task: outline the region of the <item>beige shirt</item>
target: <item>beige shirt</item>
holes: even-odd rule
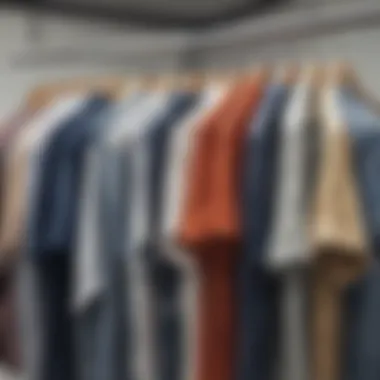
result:
[[[313,273],[312,324],[312,344],[313,376],[315,380],[336,380],[340,378],[340,360],[341,300],[342,290],[364,272],[368,260],[367,239],[365,235],[362,212],[352,166],[352,155],[348,133],[343,116],[340,112],[336,89],[330,87],[321,90],[321,144],[320,161],[318,166],[310,228],[310,235],[314,258]]]

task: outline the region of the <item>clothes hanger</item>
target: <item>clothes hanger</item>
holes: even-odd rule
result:
[[[195,72],[187,73],[179,77],[178,82],[177,81],[176,85],[179,89],[187,91],[192,91],[196,92],[201,90],[205,85],[206,83],[205,78],[206,80],[204,73],[200,72]]]
[[[351,82],[350,75],[351,77],[351,68],[344,63],[336,62],[332,64],[326,65],[323,71],[323,77],[319,84],[318,105],[318,115],[321,122],[321,126],[324,126],[326,130],[334,131],[338,131],[345,128],[344,123],[344,119],[339,106],[337,103],[336,92],[341,86],[347,86],[347,84]]]
[[[299,79],[306,81],[306,83],[310,84],[313,88],[318,89],[323,85],[324,81],[324,68],[322,64],[316,62],[312,62],[307,64],[302,68],[302,74]]]
[[[204,72],[204,79],[205,83],[213,85],[229,86],[239,80],[239,79],[242,75],[241,71],[234,70],[228,69],[218,69],[216,70],[208,70]]]
[[[299,78],[299,66],[298,64],[293,62],[289,62],[289,63],[282,64],[276,68],[276,70],[272,78],[275,83],[286,85],[292,85],[296,83],[296,82]]]
[[[247,68],[240,69],[240,68],[236,69],[232,69],[217,71],[213,73],[208,74],[210,81],[223,85],[233,85],[238,83],[242,83],[256,79],[260,75],[264,80],[265,74],[269,73],[269,67],[264,67],[264,65],[255,65],[254,67],[250,66]]]
[[[325,82],[325,66],[321,63],[313,61],[305,64],[301,70],[300,79],[301,83],[305,83],[309,87],[310,85],[311,91],[311,98],[308,104],[308,111],[313,119],[316,121],[316,125],[321,125],[321,123],[326,123],[325,114],[324,115],[325,109],[324,103],[326,99]]]
[[[274,75],[274,69],[272,64],[268,63],[263,63],[258,67],[256,76],[257,75],[260,78],[262,82],[266,84],[272,80]]]
[[[126,89],[126,77],[99,77],[97,78],[83,78],[68,80],[52,83],[42,84],[33,89],[29,94],[26,101],[28,107],[32,109],[39,109],[48,105],[53,98],[70,94],[88,93],[98,91],[106,94],[115,99],[119,98],[122,93],[124,97]]]
[[[184,75],[175,75],[171,73],[162,73],[158,74],[151,74],[140,77],[139,82],[142,89],[149,91],[170,91],[177,88],[180,88],[183,83],[184,79]]]
[[[122,86],[118,94],[116,89],[115,91],[117,94],[116,99],[120,101],[127,98],[131,93],[139,91],[143,89],[143,87],[141,77],[133,77],[129,78],[125,78],[124,83],[121,79]]]

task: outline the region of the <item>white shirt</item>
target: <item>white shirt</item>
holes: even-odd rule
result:
[[[311,113],[310,108],[311,86],[306,82],[300,82],[295,88],[289,99],[285,112],[283,123],[280,129],[277,183],[275,192],[273,221],[267,255],[267,261],[270,268],[277,270],[310,261],[311,257],[307,237],[306,200],[307,180],[307,129]]]
[[[105,282],[102,263],[102,244],[100,240],[99,232],[103,222],[99,214],[101,179],[101,170],[102,150],[99,146],[90,146],[86,153],[84,161],[83,181],[81,185],[79,208],[79,216],[78,231],[76,243],[76,253],[74,256],[73,271],[74,275],[72,301],[74,311],[79,313],[87,308],[104,290]],[[107,128],[101,142],[107,144],[110,138],[119,128],[121,123],[125,123],[138,107],[145,102],[143,98],[132,96],[124,102],[113,106],[111,112],[106,115]]]
[[[309,164],[307,154],[308,144],[308,129],[313,115],[311,107],[312,88],[308,81],[302,81],[294,89],[289,99],[280,131],[277,182],[274,203],[273,223],[270,235],[266,260],[269,268],[280,273],[282,282],[281,293],[281,333],[278,368],[279,380],[306,380],[308,375],[307,332],[307,276],[305,264],[311,262],[311,253],[307,227],[307,218],[308,208],[307,201],[308,181],[307,174]]]

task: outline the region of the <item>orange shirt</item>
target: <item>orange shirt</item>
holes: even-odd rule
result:
[[[180,228],[180,243],[189,248],[198,262],[201,274],[199,329],[199,359],[196,380],[216,379],[221,380],[230,380],[234,377],[235,325],[235,281],[236,272],[235,265],[239,252],[239,245],[241,234],[239,207],[242,160],[247,129],[261,98],[264,82],[258,78],[236,84],[223,101],[198,129],[196,141],[190,162],[188,188]]]

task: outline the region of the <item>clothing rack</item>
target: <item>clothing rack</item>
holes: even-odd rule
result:
[[[374,27],[380,25],[380,3],[376,1],[352,1],[335,4],[326,4],[309,8],[276,14],[266,15],[255,21],[250,20],[226,27],[209,30],[186,32],[172,38],[167,35],[160,37],[151,37],[129,49],[116,51],[100,49],[90,49],[80,46],[45,48],[33,48],[25,52],[19,53],[14,56],[11,63],[15,67],[21,69],[40,66],[69,65],[85,63],[104,65],[122,65],[131,60],[150,59],[148,60],[162,59],[169,55],[179,57],[179,68],[194,67],[194,60],[200,66],[202,54],[216,48],[227,48],[246,43],[252,48],[259,48],[266,45],[301,40],[308,38],[338,33],[354,29],[362,29]]]
[[[43,293],[25,275],[26,300],[41,300],[41,312],[37,301],[20,314],[26,327],[27,372],[31,379],[53,379],[59,372],[69,379],[94,380],[93,373],[102,373],[98,380],[126,378],[125,373],[131,371],[133,380],[202,380],[217,372],[219,380],[254,378],[270,379],[268,370],[277,366],[276,350],[280,356],[279,375],[283,378],[305,379],[312,353],[314,379],[337,379],[348,363],[339,361],[342,290],[365,273],[371,262],[368,239],[363,210],[376,210],[380,203],[377,192],[356,191],[369,185],[379,187],[376,170],[379,154],[369,155],[361,144],[375,140],[380,147],[380,128],[373,128],[367,116],[380,127],[380,122],[361,90],[352,68],[342,63],[328,67],[279,64],[280,71],[262,65],[244,81],[236,80],[235,86],[213,86],[212,77],[185,73],[178,82],[162,75],[165,91],[148,92],[157,84],[152,76],[77,79],[41,85],[30,92],[25,113],[19,123],[19,135],[3,136],[4,168],[3,172],[4,220],[0,238],[0,261],[11,263],[9,271],[21,263],[13,257],[32,261],[29,269],[43,285]],[[378,317],[368,328],[367,317],[377,304],[380,284],[366,290],[363,321],[352,327],[347,341],[355,343],[358,329],[364,327],[366,334],[355,347],[354,362],[363,367],[355,379],[378,380],[377,371],[371,378],[363,373],[377,365],[379,350],[376,346],[369,356],[366,348],[376,332],[380,336]],[[0,319],[0,339],[6,348],[17,339],[7,334],[9,321]],[[177,92],[182,78],[197,80],[192,92]],[[98,88],[113,100],[97,95],[77,99],[76,93],[92,94]],[[135,85],[127,86],[136,79],[147,85],[147,91],[136,91]],[[356,128],[366,135],[366,140],[356,137]],[[308,303],[313,316],[309,321],[305,312]],[[310,321],[313,332],[310,341],[306,332]],[[351,123],[353,107],[360,119]],[[6,363],[16,359],[0,352]],[[379,280],[380,267],[375,266],[373,274]],[[13,122],[5,130],[16,134]],[[176,276],[167,276],[167,269],[175,270]],[[0,306],[13,298],[2,297]],[[40,110],[35,121],[32,108]],[[303,230],[310,219],[310,233]],[[128,349],[136,346],[136,357]],[[67,362],[63,367],[49,364]]]

